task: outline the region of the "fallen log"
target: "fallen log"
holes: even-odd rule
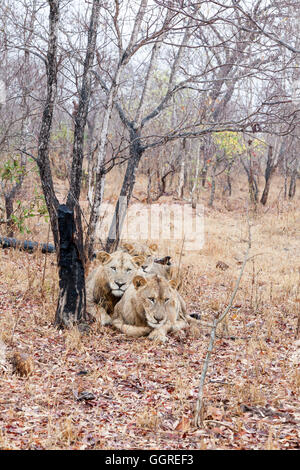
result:
[[[18,240],[14,238],[4,237],[0,237],[0,248],[13,248],[32,253],[36,251],[36,250],[40,250],[43,253],[55,253],[55,247],[53,244],[49,243],[40,243],[32,241],[27,240],[23,241]]]

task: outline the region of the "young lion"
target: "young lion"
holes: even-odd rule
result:
[[[157,254],[158,247],[156,243],[146,244],[138,243],[130,243],[124,242],[121,246],[121,250],[125,251],[133,255],[140,255],[144,256],[145,260],[141,266],[141,268],[145,274],[156,274],[165,278],[168,280],[175,279],[178,273],[178,267],[171,263],[171,256],[166,256],[162,258],[158,259]]]
[[[158,247],[156,243],[149,244],[136,242],[134,243],[123,242],[121,246],[121,250],[127,252],[133,256],[144,256],[144,261],[142,265],[141,264],[141,269],[145,272],[150,272],[154,262],[155,257]]]
[[[175,281],[168,281],[163,277],[156,275],[145,277],[138,275],[133,278],[132,283],[128,288],[119,303],[117,303],[114,309],[112,325],[124,333],[130,336],[138,337],[147,335],[151,339],[156,339],[162,342],[167,341],[166,334],[171,331],[177,331],[188,326],[188,322],[186,316],[185,304],[179,293],[173,287]]]
[[[95,268],[89,275],[87,279],[86,289],[87,295],[87,311],[96,318],[97,314],[96,304],[100,304],[100,320],[102,325],[111,324],[111,315],[117,302],[119,301],[128,287],[144,260],[143,256],[133,256],[122,251],[117,251],[111,254],[104,252],[99,252],[96,257],[100,265]]]

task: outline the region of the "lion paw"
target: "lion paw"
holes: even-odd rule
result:
[[[149,339],[153,340],[158,342],[165,343],[168,341],[168,338],[164,335],[158,331],[157,330],[153,330],[148,336]]]
[[[102,326],[111,325],[112,325],[112,321],[111,317],[107,314],[106,313],[104,314],[102,313],[100,317],[100,321]]]

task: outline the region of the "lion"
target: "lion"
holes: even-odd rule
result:
[[[187,327],[189,324],[186,311],[185,303],[179,293],[175,288],[173,280],[169,281],[155,273],[154,275],[145,277],[140,275],[136,275],[120,301],[115,306],[112,321],[113,326],[129,336],[138,337],[148,335],[149,339],[155,339],[161,342],[167,341],[167,333],[171,331],[178,331]]]
[[[144,261],[144,257],[140,256],[132,256],[128,253],[121,251],[117,251],[111,254],[102,251],[97,253],[96,258],[100,264],[88,275],[86,286],[87,310],[94,318],[98,317],[97,312],[96,304],[100,305],[99,310],[101,326],[111,324],[111,318],[115,305],[121,298],[126,291],[135,275]]]
[[[156,243],[149,244],[137,242],[133,243],[123,242],[121,246],[121,250],[127,252],[133,256],[144,256],[144,261],[141,267],[142,271],[149,273],[153,265],[155,259],[155,255],[158,249],[158,247]]]
[[[148,257],[148,256],[152,256],[156,253],[158,249],[158,245],[155,243],[150,243],[150,244],[139,242],[130,243],[128,242],[123,242],[121,245],[120,249],[127,252],[132,255],[142,255]]]
[[[121,250],[123,250],[131,254],[136,256],[140,255],[144,256],[144,261],[141,267],[143,273],[153,275],[151,274],[156,274],[160,276],[164,277],[168,280],[176,279],[179,286],[178,271],[178,267],[171,262],[171,256],[166,256],[161,258],[157,258],[158,245],[155,243],[145,244],[137,242],[131,243],[124,242],[121,246]]]

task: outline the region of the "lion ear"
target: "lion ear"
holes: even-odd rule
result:
[[[132,257],[132,261],[138,266],[142,266],[146,259],[143,255],[136,255]]]
[[[101,264],[105,264],[109,262],[111,258],[111,255],[108,253],[104,251],[101,251],[96,254],[96,258]]]
[[[134,246],[132,244],[125,242],[124,242],[121,247],[122,248],[127,251],[127,252],[131,254],[134,250]]]
[[[137,290],[145,285],[146,285],[147,281],[143,276],[138,275],[134,277],[132,282],[133,282],[135,289],[137,289]]]
[[[171,258],[170,256],[166,256],[163,258],[159,259],[155,259],[155,262],[161,264],[165,266],[170,266],[171,264]]]
[[[176,280],[172,279],[169,281],[169,285],[174,289],[177,289],[178,285],[178,282]]]
[[[156,252],[158,249],[158,245],[156,243],[152,243],[149,245],[149,249],[153,252]]]

